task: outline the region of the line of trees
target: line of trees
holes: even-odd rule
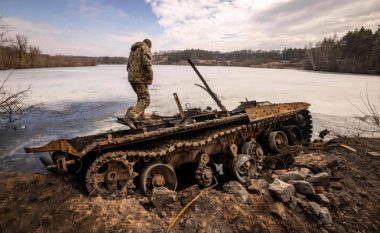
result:
[[[185,61],[187,58],[194,59],[196,63],[202,63],[202,61],[214,61],[209,64],[212,65],[226,65],[249,66],[265,63],[272,62],[280,62],[284,60],[288,62],[301,62],[304,58],[304,50],[296,48],[286,48],[283,50],[272,50],[268,51],[260,50],[241,50],[229,52],[209,51],[197,49],[177,50],[163,51],[155,52],[153,60],[160,64],[177,64],[182,62],[180,61]]]
[[[80,56],[67,56],[59,55],[53,56],[42,54],[40,49],[36,46],[30,45],[26,36],[22,35],[16,35],[14,38],[5,36],[4,32],[0,42],[0,70],[27,68],[51,67],[66,66],[92,66],[98,64],[95,58]]]
[[[258,50],[243,50],[228,52],[209,51],[197,49],[161,51],[154,53],[154,61],[158,64],[181,64],[188,58],[193,59],[195,63],[206,65],[222,65],[245,66],[252,66],[269,63],[276,63],[289,64],[289,67],[293,63],[299,65],[305,69],[309,70],[335,72],[376,74],[380,74],[380,26],[374,33],[371,29],[360,28],[353,31],[349,31],[341,38],[334,36],[329,38],[325,38],[321,41],[314,44],[310,43],[303,48],[285,48],[282,50],[272,50],[268,51]]]
[[[380,74],[380,27],[374,32],[370,29],[361,28],[353,31],[349,31],[340,39],[335,36],[330,38],[325,38],[321,41],[314,44],[309,44],[305,49],[305,55],[304,68],[310,70],[336,72],[361,73],[376,74]]]
[[[11,37],[7,35],[8,30],[6,25],[2,24],[2,19],[0,16],[0,70],[27,68],[56,67],[85,66],[94,66],[98,64],[126,64],[127,58],[123,57],[98,57],[76,56],[56,55],[54,56],[43,54],[42,53],[38,46],[30,45],[28,39],[25,35],[18,35]]]
[[[30,68],[55,67],[63,67],[86,66],[94,66],[100,64],[125,64],[128,59],[125,57],[110,57],[106,56],[102,57],[73,56],[63,55],[55,55],[53,56],[41,53],[40,49],[36,46],[29,45],[27,37],[23,35],[16,35],[15,38],[5,38],[0,45],[0,70]]]

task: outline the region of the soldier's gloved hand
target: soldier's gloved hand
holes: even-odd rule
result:
[[[146,84],[151,85],[152,84],[152,80],[150,80],[146,82],[148,83]]]

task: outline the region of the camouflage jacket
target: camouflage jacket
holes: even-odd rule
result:
[[[129,82],[134,83],[147,83],[153,79],[152,62],[152,56],[150,48],[143,42],[138,42],[133,44],[128,58],[127,68],[128,72],[128,78]]]

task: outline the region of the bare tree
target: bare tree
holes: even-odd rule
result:
[[[364,98],[360,93],[362,104],[362,106],[358,106],[354,104],[349,100],[348,101],[359,111],[361,115],[360,116],[356,116],[357,119],[364,123],[368,126],[372,128],[370,129],[363,129],[359,127],[358,129],[363,132],[366,133],[371,133],[376,134],[380,133],[380,107],[379,103],[375,104],[370,99],[368,94],[368,90],[366,88],[366,93]],[[378,100],[380,103],[380,95],[378,95]]]
[[[3,23],[3,17],[0,16],[0,69],[7,69],[11,68],[12,64],[14,61],[13,49],[15,42],[12,38],[7,37],[8,27],[8,26]]]
[[[1,15],[0,18],[0,46],[2,46],[5,42],[6,39],[5,38],[6,32],[7,34],[8,29],[6,25],[2,23],[3,19],[2,21],[3,17]]]
[[[26,36],[24,35],[16,35],[16,41],[15,46],[20,65],[20,67],[22,67],[24,63],[23,64],[26,55],[27,53],[28,44],[28,40]]]
[[[41,51],[40,51],[39,47],[35,46],[30,46],[28,47],[29,53],[26,55],[28,55],[27,58],[28,67],[32,67],[31,68],[35,67],[37,58],[41,55]]]
[[[317,42],[314,47],[312,43],[309,43],[309,45],[305,46],[305,49],[306,57],[310,63],[312,67],[313,70],[319,70],[321,63],[322,58],[321,43],[319,42]]]
[[[0,125],[9,125],[20,118],[20,114],[21,114],[29,108],[23,105],[23,101],[29,92],[30,92],[31,88],[29,87],[25,89],[18,89],[14,91],[6,85],[8,80],[11,76],[12,72],[7,75],[7,76],[2,82],[0,88]]]
[[[312,43],[308,43],[310,44],[305,46],[306,57],[309,61],[312,66],[312,69],[315,70],[316,70],[316,65],[314,60],[313,51],[313,45]]]

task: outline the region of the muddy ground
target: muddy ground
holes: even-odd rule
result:
[[[380,157],[368,155],[368,151],[380,151],[380,138],[346,138],[344,139],[335,139],[325,143],[313,143],[306,147],[297,148],[294,162],[287,171],[306,167],[315,174],[326,172],[330,175],[328,183],[321,187],[314,187],[317,193],[325,195],[329,201],[317,205],[321,208],[327,207],[332,219],[321,218],[311,203],[317,203],[314,197],[295,194],[289,202],[281,202],[265,188],[259,192],[240,195],[225,192],[221,189],[213,189],[203,193],[197,201],[186,210],[170,232],[380,232]],[[20,173],[1,172],[0,177],[0,232],[165,232],[173,218],[188,202],[200,192],[199,188],[195,185],[170,195],[164,200],[151,202],[139,194],[135,194],[123,199],[103,199],[99,197],[88,198],[80,189],[79,181],[74,177],[64,177],[52,174]],[[263,176],[270,184],[279,172],[270,170]],[[353,152],[340,146],[343,143],[357,150]]]

